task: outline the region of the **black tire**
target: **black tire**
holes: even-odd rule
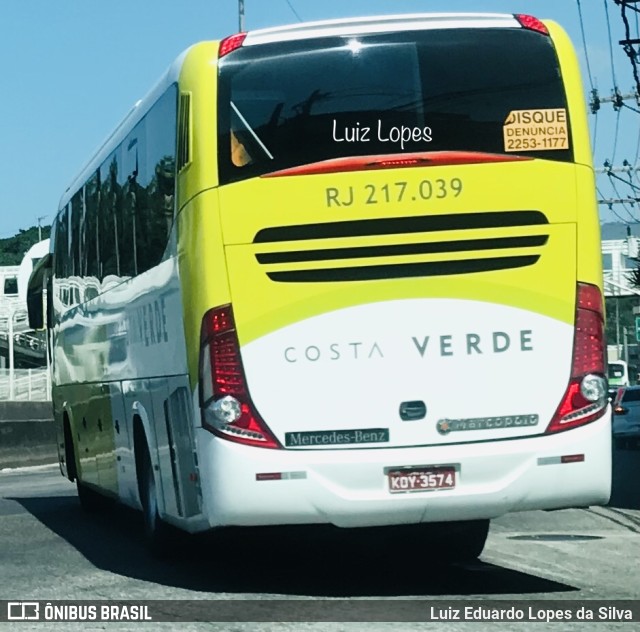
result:
[[[471,562],[476,560],[483,552],[488,535],[490,520],[476,520],[472,521],[441,523],[425,526],[432,531],[432,537],[428,538],[435,558],[444,562]]]
[[[160,517],[158,512],[157,495],[154,473],[146,441],[140,451],[140,476],[139,485],[140,497],[143,509],[144,531],[145,540],[148,548],[153,555],[160,558],[167,556],[169,540],[168,526]]]
[[[77,466],[75,456],[75,450],[68,420],[66,420],[64,428],[65,448],[65,456],[67,471],[67,475],[70,481],[75,481],[79,500],[82,509],[88,513],[93,513],[100,509],[102,505],[102,497],[95,491],[80,481],[77,472]]]
[[[458,523],[457,529],[453,528],[457,541],[454,545],[453,554],[450,559],[453,561],[464,562],[468,562],[473,561],[480,557],[484,549],[489,532],[490,520],[480,520]]]
[[[75,457],[74,445],[69,422],[65,414],[64,429],[64,440],[65,462],[67,473],[67,478],[72,482],[76,481],[77,477],[77,467]]]
[[[103,507],[103,499],[100,494],[81,482],[76,477],[76,484],[78,496],[82,509],[88,513],[94,513]]]

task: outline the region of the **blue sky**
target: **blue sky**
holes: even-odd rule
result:
[[[223,37],[238,30],[237,0],[43,0],[2,0],[0,19],[0,50],[4,88],[0,104],[0,239],[36,224],[37,216],[46,216],[42,223],[51,223],[60,197],[74,175],[135,102],[143,96],[174,58],[188,46],[198,41]],[[462,11],[519,12],[554,19],[566,27],[578,50],[584,70],[585,91],[589,89],[576,0],[322,0],[245,0],[246,29],[252,29],[297,22],[296,12],[304,21],[349,16],[428,11]],[[596,166],[613,157],[615,165],[637,161],[640,114],[623,107],[618,119],[618,142],[614,143],[617,115],[610,104],[604,104],[599,114],[595,154]],[[604,0],[581,0],[591,74],[602,96],[610,96],[613,83]],[[630,64],[617,42],[625,36],[619,6],[608,0],[613,43],[614,70],[621,93],[631,92],[634,84]],[[605,197],[627,197],[633,189],[617,180],[618,195],[611,186],[609,177],[599,176],[599,188]],[[640,217],[640,208],[617,206],[613,208],[622,218]],[[601,206],[601,216],[604,221],[616,219],[612,212]],[[626,103],[633,107],[639,107],[633,100]]]

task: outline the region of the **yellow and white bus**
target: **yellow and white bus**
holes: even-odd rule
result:
[[[599,226],[583,89],[575,53],[565,32],[556,24],[519,14],[419,14],[318,22],[253,31],[195,45],[177,59],[157,85],[130,113],[64,192],[52,231],[51,254],[31,276],[31,322],[42,319],[42,288],[47,286],[54,402],[62,474],[77,482],[81,503],[91,505],[98,493],[143,510],[150,543],[159,549],[168,523],[192,533],[226,526],[325,524],[351,528],[386,527],[458,559],[475,558],[483,549],[490,520],[508,512],[605,504],[611,487],[611,415],[607,400]]]

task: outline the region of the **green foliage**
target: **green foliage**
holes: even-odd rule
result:
[[[39,231],[37,225],[25,230],[21,229],[18,234],[8,238],[0,239],[0,266],[19,265],[29,248],[39,242]],[[50,226],[41,226],[42,239],[47,239],[50,235]]]

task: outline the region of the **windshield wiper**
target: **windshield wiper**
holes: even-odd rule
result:
[[[268,149],[261,140],[232,101],[230,102],[231,107],[238,117],[244,126],[267,156],[272,160],[275,158],[273,156]]]

